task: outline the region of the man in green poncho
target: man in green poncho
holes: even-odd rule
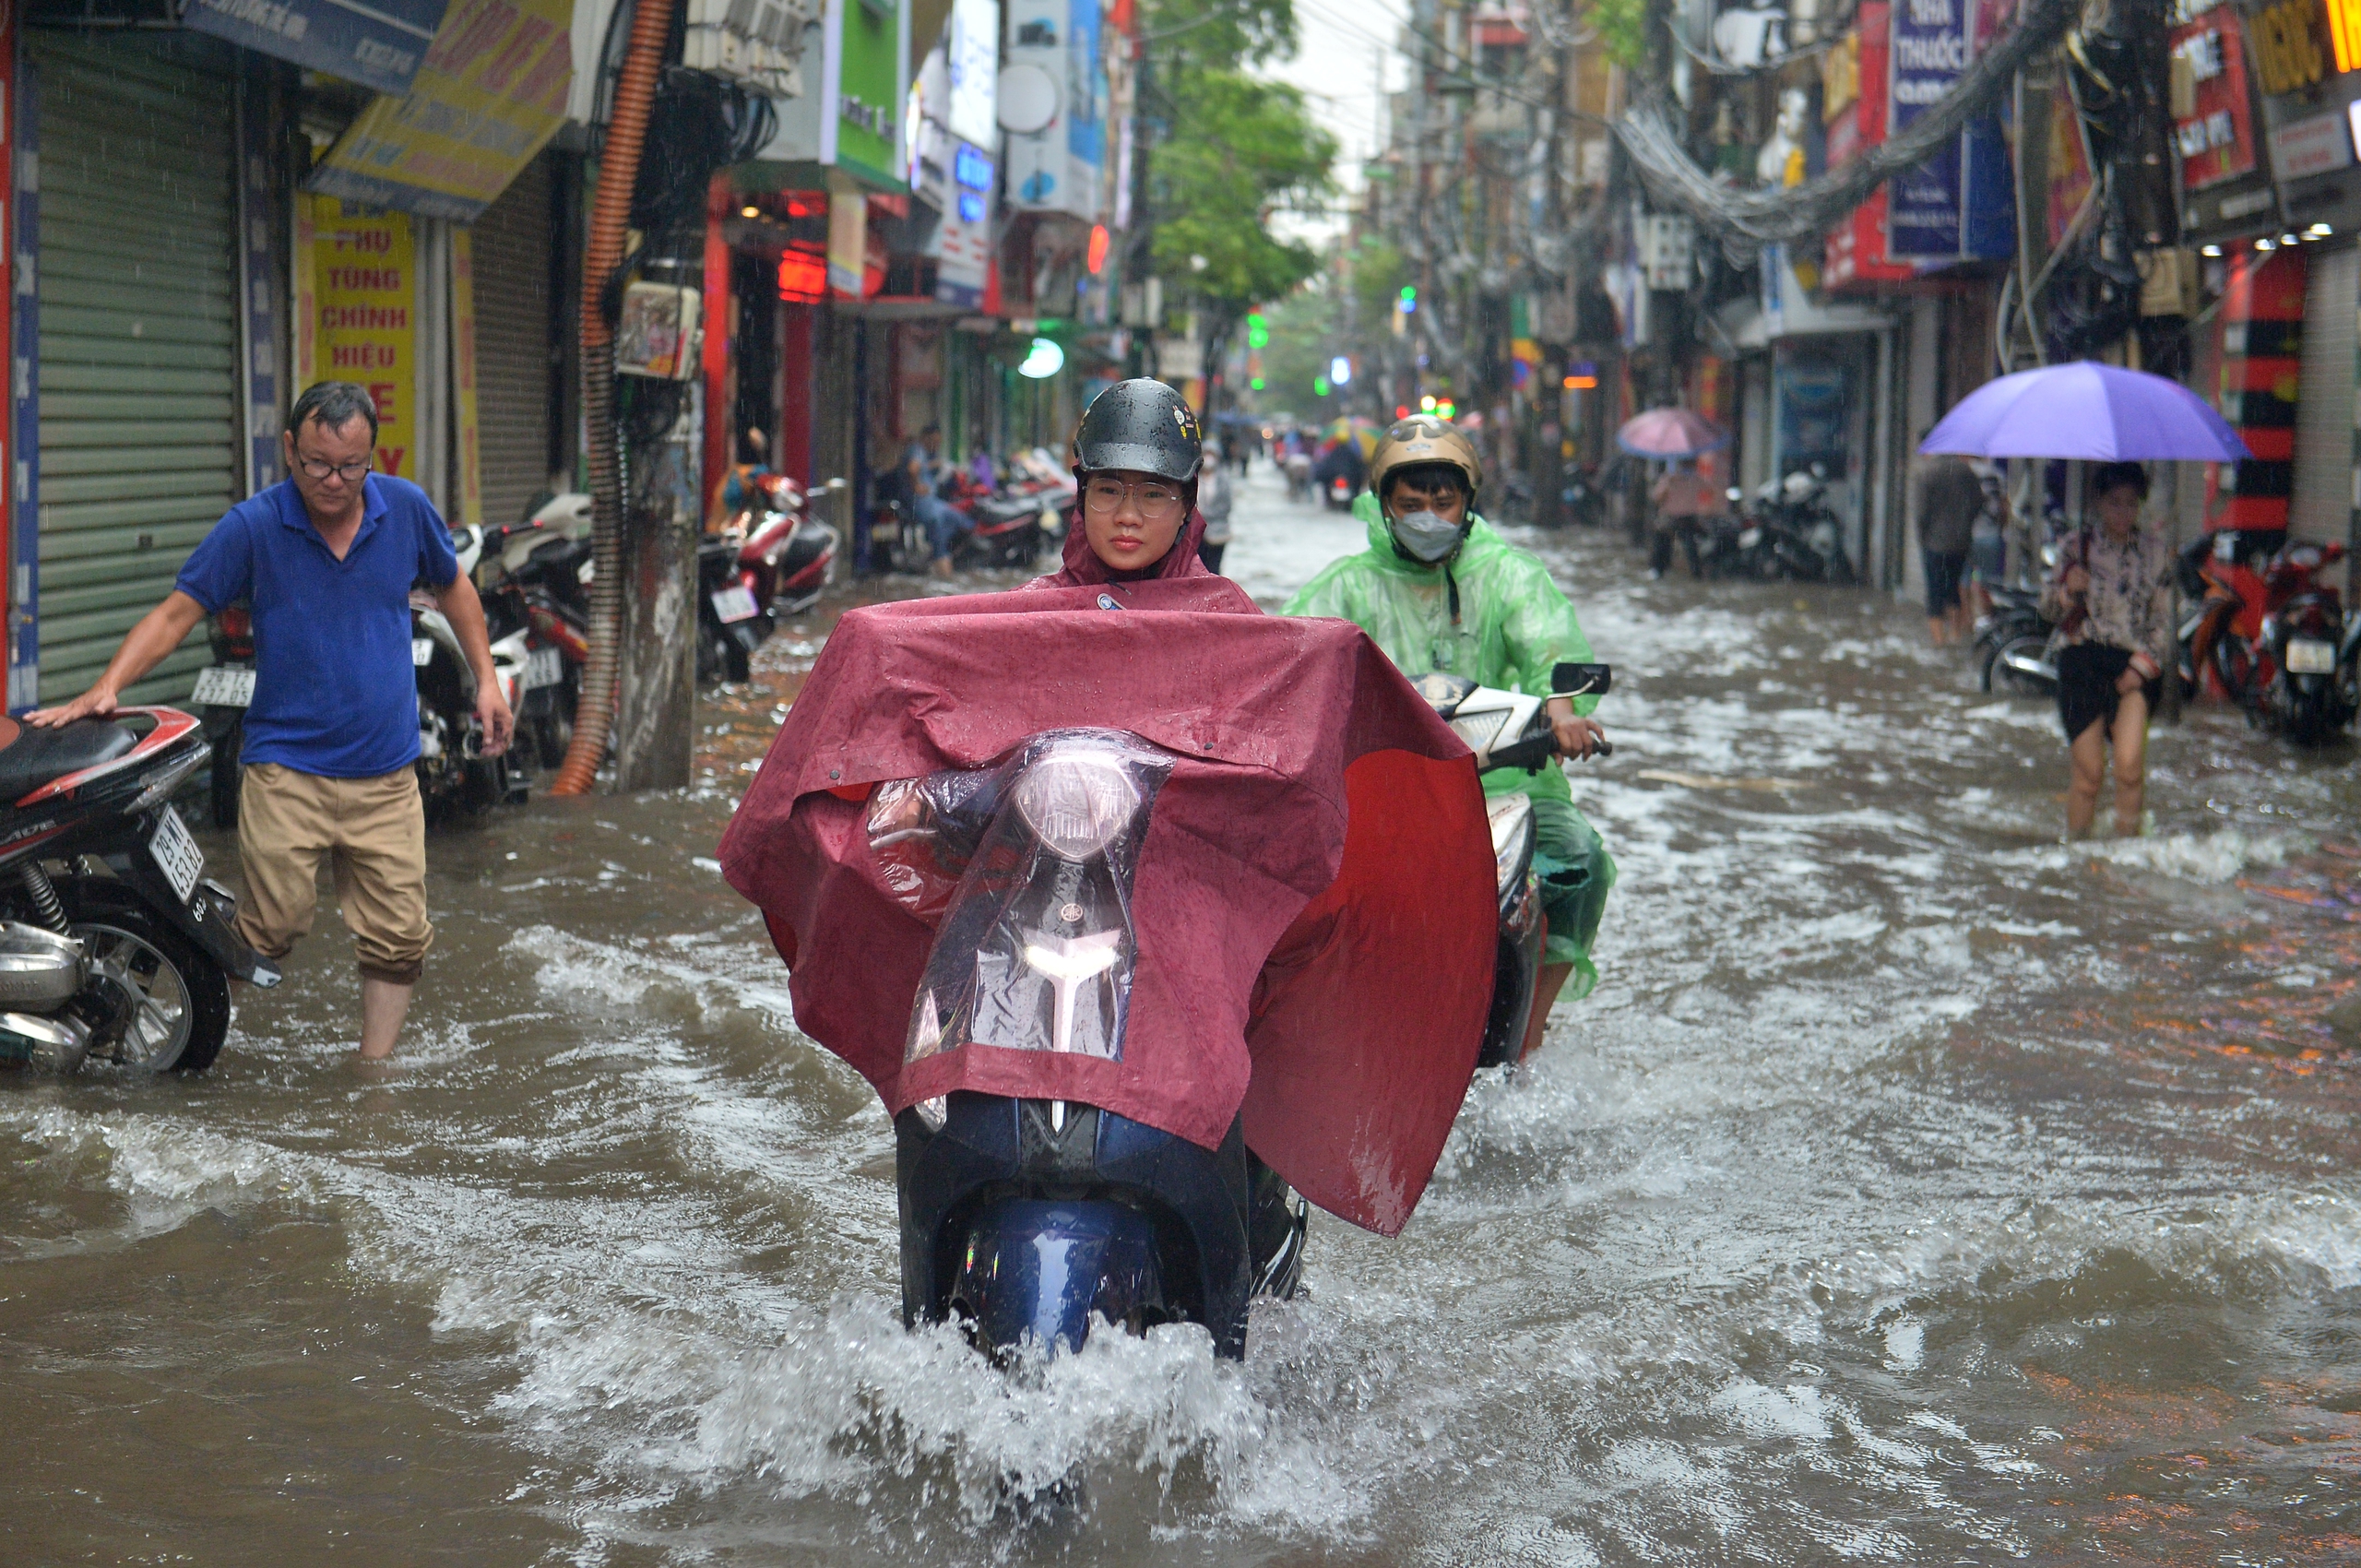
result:
[[[1393,425],[1371,454],[1370,485],[1353,507],[1368,527],[1369,550],[1331,564],[1292,598],[1285,613],[1345,618],[1361,626],[1407,677],[1440,671],[1497,687],[1546,696],[1555,664],[1594,657],[1571,605],[1536,556],[1510,545],[1473,511],[1481,467],[1472,443],[1446,420],[1416,414]],[[1542,1039],[1549,1008],[1571,977],[1578,1000],[1597,982],[1590,951],[1617,871],[1598,835],[1575,809],[1562,768],[1553,761],[1536,776],[1511,769],[1485,777],[1487,793],[1524,792],[1531,798],[1536,831],[1536,862],[1549,929],[1540,982],[1524,1047],[1528,1053]],[[1548,707],[1562,751],[1588,757],[1604,732],[1589,717],[1597,697],[1552,697]]]

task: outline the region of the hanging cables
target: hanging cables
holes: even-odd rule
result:
[[[1930,106],[1907,127],[1844,168],[1794,188],[1739,192],[1717,184],[1691,159],[1659,94],[1632,107],[1614,127],[1652,196],[1721,233],[1726,253],[1742,262],[1763,245],[1815,239],[1838,223],[1884,181],[1922,163],[1972,118],[1988,110],[2023,65],[2063,37],[2081,13],[2082,0],[2028,0],[2015,29],[1970,65],[1941,100]]]

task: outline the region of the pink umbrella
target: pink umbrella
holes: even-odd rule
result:
[[[1726,433],[1683,408],[1661,408],[1643,412],[1625,423],[1618,433],[1618,444],[1624,452],[1642,457],[1663,460],[1688,458],[1724,446],[1729,438]]]

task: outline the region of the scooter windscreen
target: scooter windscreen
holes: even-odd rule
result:
[[[1153,802],[1171,770],[1174,758],[1126,731],[1068,729],[1037,735],[991,768],[947,772],[881,786],[872,798],[868,825],[872,856],[895,897],[924,919],[939,919],[906,1037],[906,1063],[975,1042],[1002,1048],[1081,1053],[1119,1061],[1137,948],[1132,909],[1134,875]]]

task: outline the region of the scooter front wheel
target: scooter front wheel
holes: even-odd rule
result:
[[[1052,1353],[1081,1348],[1095,1316],[1134,1335],[1174,1317],[1167,1303],[1154,1222],[1139,1210],[1104,1199],[1068,1202],[1005,1198],[985,1205],[966,1226],[949,1299],[954,1316],[964,1323],[977,1346],[1001,1360],[1028,1348]]]

